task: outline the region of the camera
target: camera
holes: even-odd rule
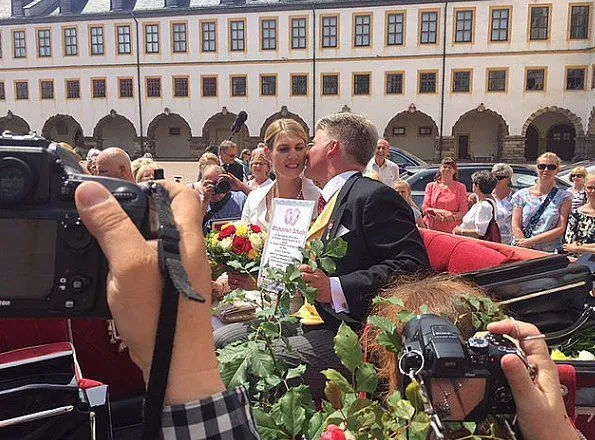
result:
[[[489,334],[480,338],[472,338],[465,342],[456,326],[443,317],[431,314],[423,314],[408,322],[403,333],[403,353],[401,357],[400,369],[403,374],[403,391],[411,381],[407,375],[409,371],[417,372],[422,376],[430,400],[439,418],[443,421],[483,421],[489,415],[516,414],[516,409],[511,391],[500,363],[502,357],[507,354],[514,354],[524,356],[512,341],[500,335]]]
[[[229,182],[226,178],[222,177],[217,180],[217,181],[215,185],[215,194],[223,194],[227,193],[231,190],[231,186]]]
[[[110,318],[106,295],[107,262],[98,244],[81,222],[74,201],[76,187],[86,181],[95,181],[105,186],[115,197],[143,235],[148,238],[150,234],[149,188],[118,179],[86,175],[73,154],[65,148],[35,135],[15,136],[5,133],[0,138],[0,247],[2,251],[0,259],[0,317],[87,317]]]

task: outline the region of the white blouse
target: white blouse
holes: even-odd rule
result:
[[[267,214],[267,206],[266,202],[267,194],[273,189],[274,181],[270,181],[260,186],[256,189],[249,193],[243,208],[241,220],[243,222],[257,225],[268,230],[268,222],[266,218]],[[302,177],[302,193],[304,200],[312,200],[318,202],[322,191],[309,179]],[[313,219],[317,216],[317,206],[314,207]]]
[[[460,228],[468,230],[474,230],[479,236],[483,236],[486,234],[489,223],[493,217],[493,211],[492,204],[486,200],[474,204],[464,216]],[[494,206],[497,202],[493,202]]]

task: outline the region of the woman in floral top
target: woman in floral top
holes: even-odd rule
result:
[[[595,174],[587,175],[585,188],[588,199],[587,203],[580,208],[570,216],[567,229],[566,229],[564,250],[568,252],[576,254],[589,253],[595,253]]]
[[[512,200],[514,208],[513,213],[512,227],[514,236],[513,245],[549,252],[553,252],[561,248],[562,237],[566,229],[571,208],[572,193],[556,187],[555,177],[559,170],[561,162],[559,157],[554,153],[548,152],[541,155],[537,160],[537,166],[538,178],[535,185],[521,190],[514,194]],[[548,197],[551,199],[539,217],[537,214],[540,207]]]

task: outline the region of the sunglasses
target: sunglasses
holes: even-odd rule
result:
[[[537,167],[539,170],[543,170],[547,169],[548,170],[553,171],[557,169],[557,165],[553,164],[538,164]]]
[[[499,181],[503,180],[508,178],[508,176],[495,176],[495,178]]]
[[[579,177],[582,178],[586,177],[582,174],[571,174],[570,176],[571,180],[573,178]]]

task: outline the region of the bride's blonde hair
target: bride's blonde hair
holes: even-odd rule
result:
[[[273,146],[276,139],[279,134],[283,133],[292,138],[297,138],[302,139],[306,144],[308,141],[308,136],[302,125],[298,122],[292,119],[277,119],[268,126],[264,138],[264,142],[271,151],[273,150]]]

